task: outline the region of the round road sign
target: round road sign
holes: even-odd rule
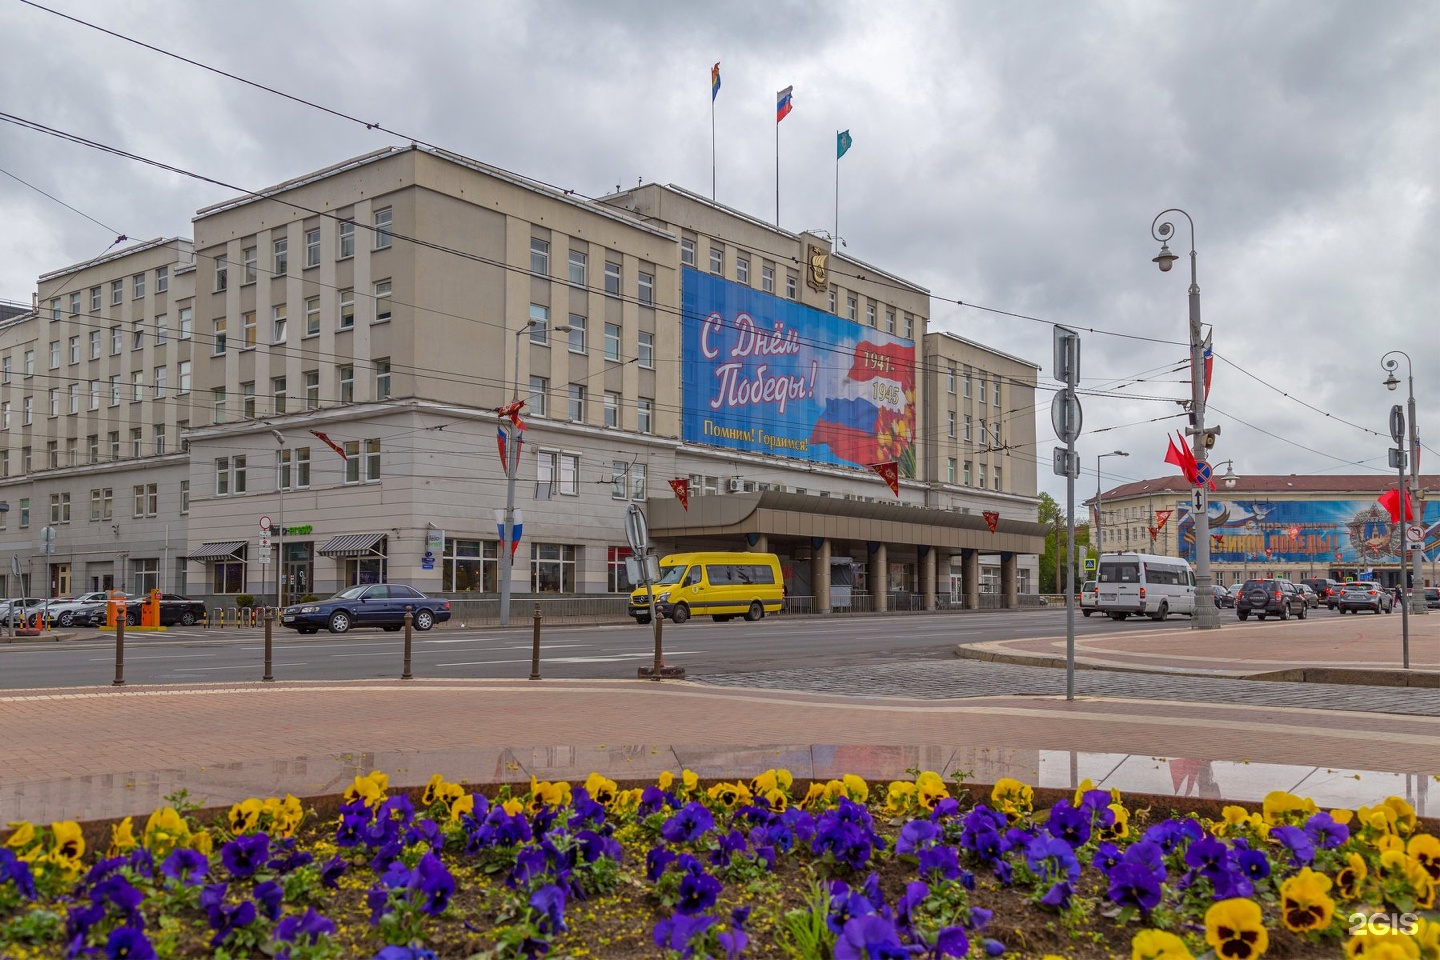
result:
[[[1406,542],[1413,544],[1419,544],[1423,542],[1424,536],[1424,531],[1422,526],[1418,524],[1412,524],[1406,527]]]
[[[259,520],[259,528],[262,530],[268,530],[271,526],[271,518],[268,516],[261,516]]]

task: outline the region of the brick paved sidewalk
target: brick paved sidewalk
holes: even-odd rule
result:
[[[847,767],[869,777],[894,778],[912,764],[986,772],[1039,770],[1048,751],[1075,751],[1071,766],[1098,765],[1105,755],[1214,761],[1281,764],[1285,774],[1257,770],[1270,786],[1288,788],[1325,768],[1429,775],[1440,771],[1440,718],[1275,707],[1091,698],[1068,703],[1061,698],[1008,696],[957,700],[882,699],[639,682],[425,680],[64,689],[0,696],[0,822],[19,816],[97,816],[146,811],[179,786],[216,803],[288,790],[302,795],[336,791],[355,773],[374,767],[388,771],[396,785],[422,784],[433,771],[484,782],[540,777],[581,777],[595,769],[618,779],[646,778],[683,764],[708,775],[746,776],[782,764],[801,776],[831,776]]]
[[[1286,679],[1321,679],[1325,670],[1344,683],[1345,671],[1361,682],[1387,684],[1402,681],[1402,621],[1400,615],[1313,615],[1304,620],[1240,621],[1222,611],[1222,629],[1211,631],[1192,631],[1188,620],[1176,619],[1172,630],[1116,631],[1076,638],[1076,664],[1093,669],[1194,673],[1198,675],[1245,677],[1281,675]],[[1064,666],[1067,639],[1062,635],[1055,637],[1013,639],[962,645],[955,650],[958,656],[1040,666]],[[1428,685],[1440,684],[1440,615],[1410,616],[1410,670]]]

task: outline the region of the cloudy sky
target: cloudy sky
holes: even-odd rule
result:
[[[1105,485],[1164,474],[1165,431],[1188,393],[1185,259],[1163,276],[1153,265],[1152,219],[1174,206],[1194,217],[1204,322],[1214,329],[1216,364],[1209,419],[1224,429],[1213,460],[1233,459],[1237,473],[1385,473],[1387,408],[1399,398],[1383,389],[1382,355],[1401,348],[1414,360],[1421,432],[1440,467],[1440,206],[1440,4],[1427,0],[1152,3],[607,2],[254,2],[246,4],[53,0],[52,9],[398,132],[399,138],[213,74],[14,0],[0,0],[0,111],[247,188],[262,187],[412,136],[592,197],[641,180],[711,189],[710,65],[719,60],[724,84],[715,105],[718,200],[769,220],[775,214],[775,91],[793,84],[795,110],[780,127],[782,227],[834,229],[835,132],[848,128],[855,144],[841,163],[839,230],[851,254],[931,289],[933,325],[1038,363],[1050,387],[1051,323],[1083,330],[1084,417],[1082,494],[1094,489],[1095,453],[1122,448],[1131,457],[1105,460]],[[99,255],[119,232],[141,239],[187,233],[192,212],[233,192],[4,123],[0,125],[0,299],[28,302],[39,273]],[[1043,392],[1037,450],[1042,487],[1063,498],[1063,481],[1050,475],[1049,393]],[[1178,254],[1190,250],[1190,226],[1178,215]]]

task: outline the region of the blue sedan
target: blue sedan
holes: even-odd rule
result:
[[[445,600],[429,598],[415,588],[402,584],[389,583],[353,586],[328,599],[288,606],[281,611],[281,624],[305,634],[316,634],[322,627],[339,635],[355,627],[380,627],[390,632],[403,628],[406,609],[410,608],[414,629],[427,632],[436,624],[448,621],[451,617],[450,604]]]

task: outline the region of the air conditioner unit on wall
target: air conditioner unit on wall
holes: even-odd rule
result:
[[[733,477],[728,479],[727,488],[730,493],[738,493],[742,491],[743,487],[742,480],[738,477]]]

